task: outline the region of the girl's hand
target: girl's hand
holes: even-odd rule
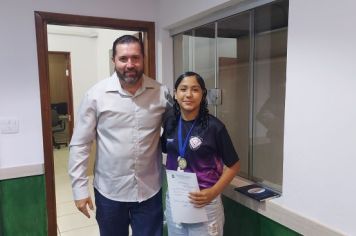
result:
[[[238,160],[234,165],[230,167],[226,167],[222,175],[218,181],[210,188],[205,189],[200,191],[194,192],[189,193],[190,202],[196,207],[200,208],[208,204],[220,194],[223,190],[231,181],[236,175],[239,169],[240,169],[240,164]]]
[[[191,192],[189,195],[190,201],[195,207],[199,208],[203,207],[208,204],[214,199],[215,199],[218,194],[211,188],[209,188],[196,192]]]

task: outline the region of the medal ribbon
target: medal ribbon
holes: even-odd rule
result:
[[[185,152],[188,142],[190,135],[195,125],[197,119],[195,119],[195,120],[186,136],[185,140],[183,145],[182,134],[182,120],[181,115],[179,119],[178,134],[178,139],[179,151],[180,157],[184,157]]]

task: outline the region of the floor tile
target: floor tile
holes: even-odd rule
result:
[[[61,236],[99,236],[99,231],[98,226],[90,226],[86,227],[69,231],[62,233]]]
[[[62,203],[69,202],[73,202],[72,191],[70,188],[63,188],[61,189],[56,189],[56,203],[57,205]]]
[[[89,226],[97,225],[97,223],[95,219],[95,215],[93,211],[90,211],[91,217],[92,218],[88,218],[85,216],[80,212],[60,217],[57,218],[57,224],[60,231],[63,236],[63,232],[71,231],[71,230],[83,228]]]
[[[70,202],[66,202],[58,204],[57,205],[57,217],[59,217],[76,213],[78,212],[78,210],[75,205],[73,201],[68,201]]]

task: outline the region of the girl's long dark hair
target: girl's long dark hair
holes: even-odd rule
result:
[[[194,76],[199,84],[201,88],[203,93],[202,98],[200,105],[199,113],[197,123],[200,124],[201,128],[204,129],[208,127],[209,114],[208,105],[206,97],[207,95],[207,91],[204,80],[203,79],[199,74],[194,72],[188,71],[179,76],[176,81],[174,87],[175,91],[177,91],[179,85],[184,78]],[[179,105],[176,99],[174,98],[173,97],[174,103],[173,107],[175,119],[175,124],[172,124],[174,128],[178,123],[179,118],[181,114]]]

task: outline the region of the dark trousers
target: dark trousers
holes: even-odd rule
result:
[[[96,216],[100,231],[100,236],[129,236],[129,225],[131,225],[132,231],[132,236],[162,236],[163,232],[163,220],[162,197],[162,189],[154,197],[142,202],[121,202],[108,199],[95,190]]]

